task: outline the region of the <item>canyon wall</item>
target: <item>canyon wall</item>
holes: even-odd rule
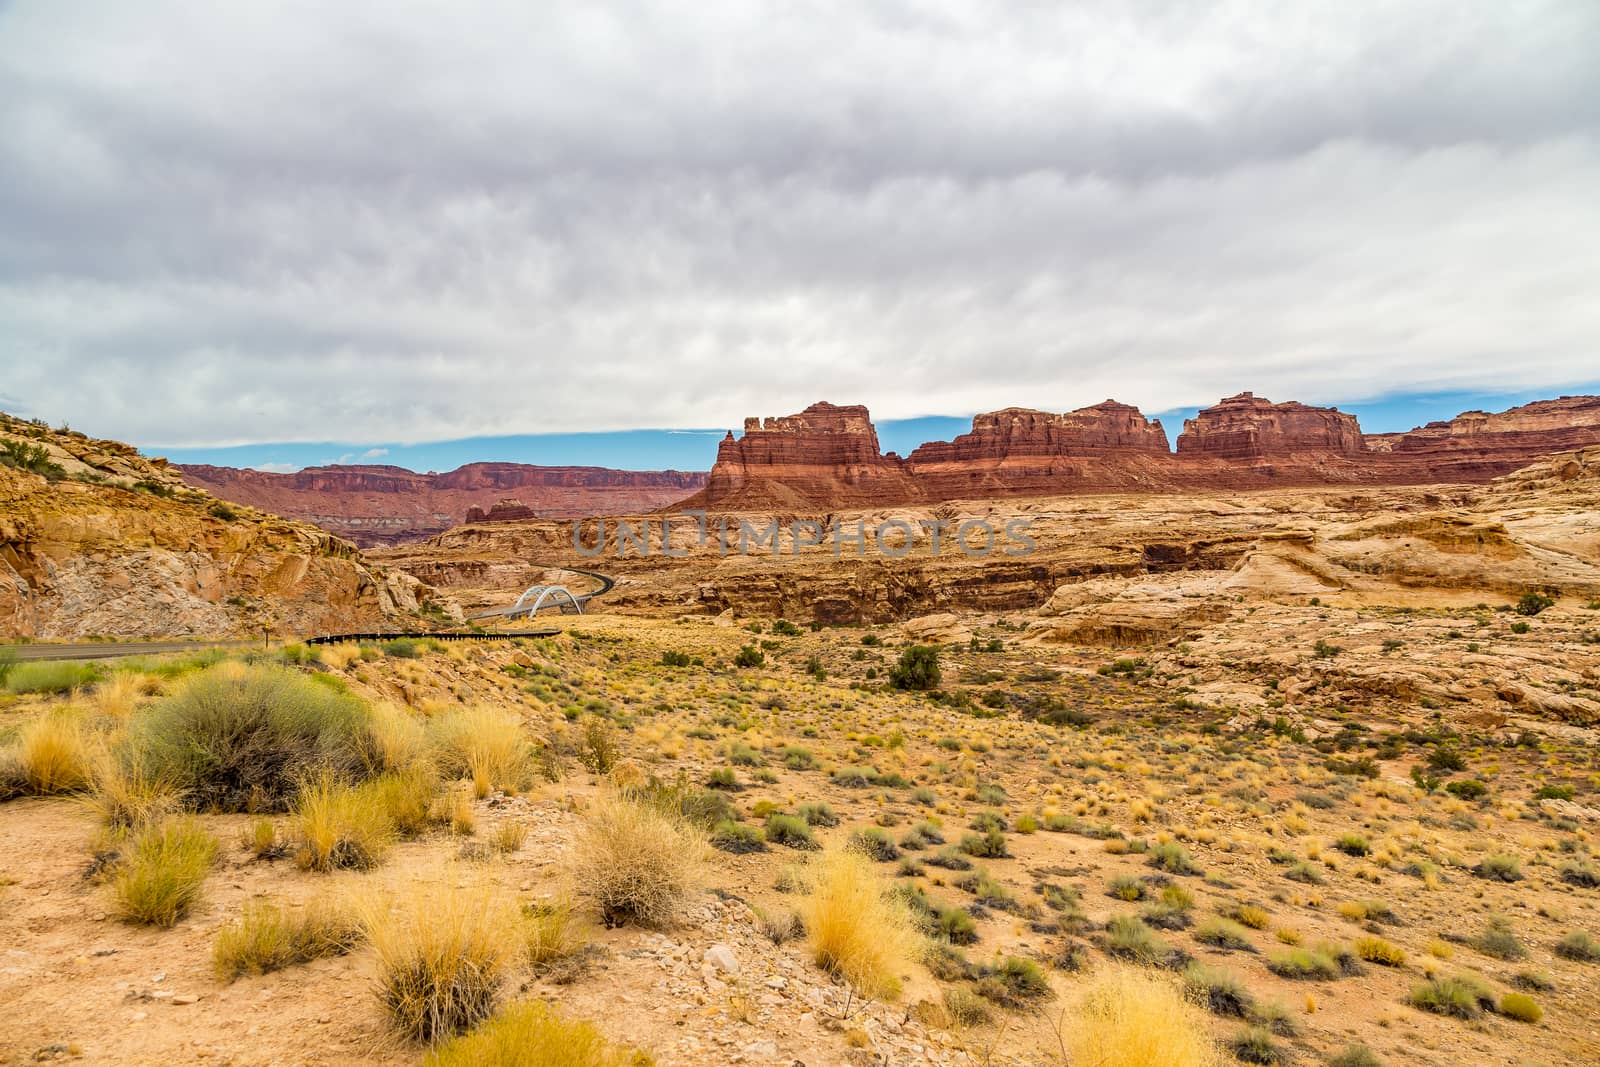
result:
[[[421,474],[389,465],[342,465],[307,468],[291,475],[204,465],[176,465],[186,481],[221,498],[312,523],[365,547],[422,539],[466,521],[481,521],[493,500],[511,492],[526,514],[512,517],[562,518],[636,513],[664,507],[704,486],[705,473],[669,471],[626,471],[595,467],[546,467],[512,463],[472,463],[449,472]],[[478,518],[467,519],[474,509]]]
[[[951,441],[926,443],[904,458],[879,452],[876,434],[865,407],[816,404],[793,417],[746,420],[745,435],[724,438],[706,488],[681,506],[728,510],[768,509],[785,512],[1016,496],[1124,491],[1175,492],[1196,489],[1246,489],[1284,486],[1482,483],[1550,454],[1600,443],[1600,397],[1568,397],[1530,404],[1493,415],[1477,411],[1401,434],[1364,435],[1355,416],[1333,408],[1267,400],[1247,392],[1226,398],[1186,421],[1172,453],[1159,420],[1147,420],[1136,408],[1112,400],[1063,414],[1014,408],[976,416],[972,431]]]

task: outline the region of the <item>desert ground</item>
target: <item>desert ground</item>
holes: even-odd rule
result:
[[[925,570],[910,618],[823,623],[791,610],[804,602],[877,604],[872,584],[824,560],[785,586],[781,558],[625,564],[615,608],[558,618],[559,637],[475,642],[400,641],[8,667],[0,700],[0,991],[0,1062],[879,1064],[1586,1064],[1600,1060],[1600,797],[1600,619],[1594,462],[1575,473],[1557,464],[1487,488],[1015,503],[1078,535],[1051,546],[1022,584],[1056,589],[1028,606],[948,607],[970,564]],[[407,550],[422,578],[470,602],[504,602],[532,573],[500,539],[533,536],[511,525]],[[710,612],[695,592],[717,584],[734,602]],[[1162,543],[1175,566],[1149,566],[1151,543]]]

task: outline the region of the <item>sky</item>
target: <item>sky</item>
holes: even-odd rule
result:
[[[1253,2],[901,2],[482,4],[0,0],[0,409],[132,442],[154,455],[227,457],[278,468],[344,459],[445,469],[477,458],[704,469],[723,428],[826,400],[869,405],[888,448],[1008,405],[1065,411],[1113,396],[1151,413],[1182,413],[1242,390],[1358,411],[1455,414],[1446,398],[1544,396],[1595,388],[1600,358],[1600,5],[1590,0]]]

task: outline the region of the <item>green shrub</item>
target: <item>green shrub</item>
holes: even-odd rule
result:
[[[237,811],[284,811],[302,779],[322,771],[354,779],[364,773],[369,762],[364,754],[370,743],[367,708],[357,699],[330,690],[287,668],[264,664],[241,666],[226,664],[207,669],[189,680],[176,694],[152,706],[130,729],[132,744],[151,773],[175,783],[199,810]]]
[[[1483,1011],[1495,1007],[1494,995],[1480,980],[1469,976],[1452,976],[1432,979],[1414,987],[1409,996],[1409,1004],[1421,1010],[1468,1020],[1478,1018]]]
[[[939,664],[939,651],[936,645],[912,645],[904,650],[896,664],[890,669],[889,680],[892,687],[900,690],[923,691],[932,690],[940,684],[942,676]]]
[[[765,850],[762,833],[753,827],[731,820],[723,820],[716,825],[711,834],[711,845],[721,851],[732,854],[746,854]]]
[[[1484,858],[1474,871],[1479,876],[1490,880],[1510,883],[1522,880],[1520,860],[1515,856],[1507,854],[1494,854]]]
[[[1194,934],[1197,941],[1230,951],[1254,951],[1254,947],[1248,936],[1248,931],[1240,924],[1228,919],[1218,917],[1207,919],[1199,924]]]
[[[1151,866],[1175,875],[1198,875],[1202,873],[1186,849],[1174,842],[1154,845],[1150,850],[1147,862]]]
[[[1251,1027],[1235,1037],[1229,1043],[1229,1047],[1237,1059],[1244,1063],[1266,1065],[1284,1064],[1289,1062],[1288,1054],[1277,1045],[1270,1030],[1263,1027]]]
[[[1485,954],[1501,960],[1516,960],[1526,957],[1526,950],[1511,928],[1508,921],[1500,917],[1493,917],[1488,921],[1483,930],[1472,942],[1474,947]]]
[[[669,650],[663,653],[662,665],[669,667],[681,668],[690,666],[692,661],[690,655],[681,651]]]
[[[1383,1067],[1382,1061],[1366,1046],[1361,1044],[1355,1044],[1348,1047],[1328,1060],[1328,1067]]]
[[[44,445],[11,439],[0,440],[0,465],[12,467],[42,476],[53,482],[65,476],[64,468],[50,459],[50,452]]]
[[[981,858],[1003,858],[1009,855],[1005,834],[997,829],[992,828],[983,834],[967,834],[963,836],[959,846],[960,851],[968,855]]]
[[[783,814],[773,814],[767,820],[765,826],[765,838],[769,842],[803,850],[814,850],[820,847],[816,841],[807,822],[798,816]]]
[[[1600,943],[1587,932],[1579,930],[1565,935],[1554,947],[1555,954],[1566,959],[1582,962],[1600,962]]]
[[[734,665],[739,668],[754,668],[763,666],[765,662],[765,654],[753,645],[744,645],[734,658]]]
[[[4,679],[6,691],[16,694],[57,694],[93,684],[100,676],[99,668],[92,664],[74,661],[25,661],[16,663],[6,672]]]
[[[1371,849],[1370,844],[1366,836],[1352,832],[1341,835],[1335,843],[1335,847],[1341,852],[1354,857],[1364,857],[1370,854]]]
[[[1284,978],[1300,980],[1330,980],[1340,978],[1343,972],[1339,963],[1335,958],[1323,950],[1296,947],[1269,956],[1267,966],[1272,973]]]
[[[1553,598],[1537,591],[1524,592],[1519,599],[1514,609],[1517,614],[1529,617],[1536,616],[1556,603]]]
[[[1143,965],[1157,965],[1168,959],[1171,949],[1157,937],[1139,917],[1132,915],[1117,915],[1108,922],[1106,932],[1106,951],[1113,956],[1130,960]]]
[[[1251,1018],[1255,1011],[1255,1000],[1241,980],[1225,972],[1195,962],[1184,971],[1184,982],[1192,997],[1216,1015],[1235,1018]]]
[[[886,831],[879,827],[872,826],[859,829],[852,833],[847,846],[861,852],[878,862],[890,862],[900,858],[900,851]]]
[[[797,809],[797,814],[810,826],[832,827],[838,825],[840,820],[831,807],[825,802],[801,804]]]
[[[1034,960],[1013,956],[1006,956],[995,964],[980,969],[975,990],[979,995],[1006,1008],[1019,1009],[1026,1007],[1029,1002],[1051,996],[1051,989],[1042,969]]]
[[[122,915],[131,921],[169,928],[185,916],[200,898],[204,881],[216,857],[218,843],[196,820],[186,817],[172,817],[138,831],[129,841],[127,860],[117,870],[112,882],[112,890]]]
[[[382,644],[380,648],[384,655],[391,658],[412,659],[418,658],[422,653],[417,640],[402,637],[393,639]]]

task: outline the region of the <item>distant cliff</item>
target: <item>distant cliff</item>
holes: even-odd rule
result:
[[[309,522],[367,547],[422,539],[462,523],[475,507],[482,518],[486,506],[511,493],[530,517],[559,518],[638,513],[661,508],[702,488],[706,480],[705,473],[669,471],[625,471],[596,467],[549,467],[510,463],[472,463],[443,474],[422,474],[388,465],[339,465],[307,468],[291,475],[203,465],[175,465],[186,481],[219,497]]]
[[[1355,416],[1330,407],[1271,401],[1246,392],[1225,399],[1187,420],[1172,452],[1160,420],[1148,420],[1134,407],[1111,400],[1063,414],[1015,408],[975,416],[972,431],[951,441],[926,443],[904,458],[881,452],[866,408],[818,403],[791,417],[746,420],[744,435],[724,438],[705,488],[683,505],[720,509],[826,510],[837,507],[934,502],[947,499],[1121,491],[1177,492],[1189,489],[1317,485],[1486,482],[1552,453],[1600,443],[1600,397],[1562,397],[1491,414],[1473,412],[1401,434],[1364,435]]]

